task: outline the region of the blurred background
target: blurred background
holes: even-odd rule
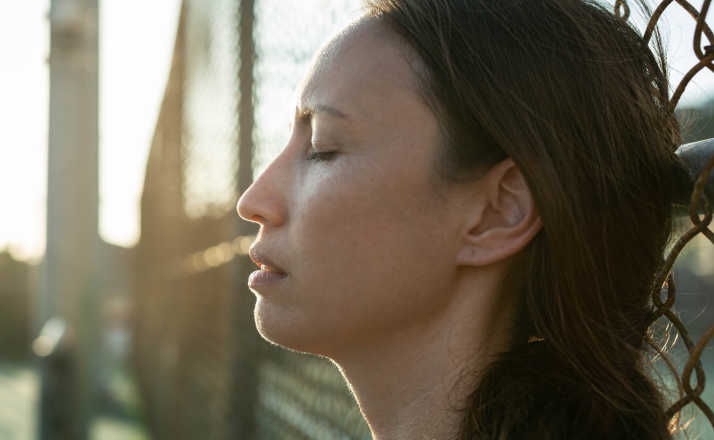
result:
[[[253,265],[245,255],[257,229],[237,218],[234,208],[240,194],[280,150],[287,139],[295,89],[315,51],[328,37],[360,13],[360,0],[34,0],[0,3],[0,196],[4,210],[0,216],[0,439],[370,439],[368,431],[337,370],[324,359],[277,350],[258,338],[252,320],[252,297],[245,280]],[[714,246],[699,237],[689,244],[675,266],[679,289],[676,309],[695,341],[714,321]],[[679,106],[687,141],[714,137],[714,75],[704,70],[689,85]],[[692,51],[693,20],[679,8],[670,7],[660,24],[669,49],[673,88],[697,61]],[[714,439],[714,431],[692,407],[694,438]],[[714,350],[709,344],[702,359],[714,382]],[[680,369],[687,355],[680,342],[672,350]],[[714,402],[711,384],[704,391],[705,401]]]

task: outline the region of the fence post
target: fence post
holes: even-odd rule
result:
[[[87,438],[95,376],[96,346],[96,262],[99,254],[98,217],[98,0],[52,0],[50,12],[51,43],[50,62],[50,97],[47,205],[47,243],[37,315],[38,322],[44,322],[44,331],[35,341],[33,348],[40,357],[41,387],[38,427],[39,439],[82,440]]]
[[[234,326],[232,372],[233,384],[231,408],[232,418],[230,438],[253,438],[255,430],[255,409],[257,402],[257,371],[259,339],[254,328],[252,314],[255,299],[246,286],[246,280],[254,264],[244,255],[237,258],[233,288],[237,290],[237,297],[234,303]],[[255,7],[255,0],[241,0],[238,11],[239,41],[239,64],[238,139],[238,160],[237,190],[239,196],[249,187],[253,179],[252,165],[254,146],[253,134],[254,130],[254,77],[255,51],[254,33]],[[241,236],[256,234],[255,225],[242,221],[236,216],[238,222],[237,231]]]

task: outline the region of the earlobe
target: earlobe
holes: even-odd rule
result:
[[[480,191],[482,203],[474,206],[469,226],[463,237],[462,245],[457,254],[457,265],[483,266],[507,259],[524,249],[543,226],[536,208],[532,193],[519,169],[509,157],[493,167],[478,181],[473,191]]]

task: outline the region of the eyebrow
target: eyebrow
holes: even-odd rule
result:
[[[313,115],[319,114],[323,113],[337,118],[349,120],[349,116],[345,113],[338,109],[324,104],[317,104],[310,107],[306,107],[302,109],[297,108],[297,113],[299,117],[303,118],[307,118]]]

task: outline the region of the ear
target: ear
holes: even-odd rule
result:
[[[457,265],[483,266],[504,260],[516,254],[524,248],[542,227],[541,219],[536,209],[532,194],[522,174],[510,157],[494,166],[475,184],[474,191],[479,195],[480,203],[474,203],[474,208],[470,213],[461,248],[457,255]]]

